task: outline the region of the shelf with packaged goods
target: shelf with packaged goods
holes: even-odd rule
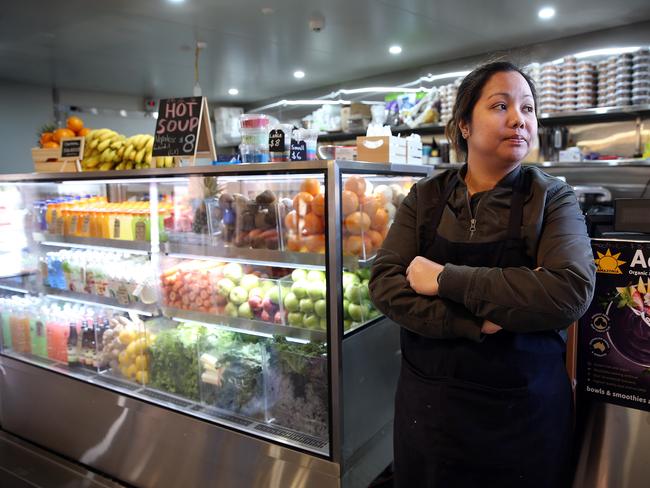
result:
[[[37,275],[34,273],[26,273],[21,275],[2,277],[0,277],[0,292],[5,291],[14,293],[29,294],[35,293],[37,289]]]
[[[81,248],[90,249],[94,248],[115,249],[140,254],[148,254],[151,250],[151,243],[147,241],[129,241],[125,240],[70,236],[55,234],[42,234],[34,238],[43,246]]]
[[[157,315],[159,311],[157,305],[153,304],[133,303],[121,303],[117,299],[90,294],[58,289],[44,286],[43,291],[47,297],[56,300],[86,304],[90,306],[94,306],[108,308],[125,312],[129,312],[150,317]]]
[[[327,336],[325,331],[319,330],[307,329],[272,323],[251,319],[235,317],[231,317],[201,312],[191,311],[169,307],[163,307],[162,311],[165,316],[176,321],[184,321],[208,324],[223,328],[224,329],[270,337],[274,335],[278,335],[301,342],[326,342]]]
[[[650,117],[650,105],[632,105],[617,107],[596,107],[577,111],[549,113],[541,113],[537,116],[541,124],[546,125],[563,124],[574,125],[602,122],[633,120],[639,117]],[[445,126],[441,124],[424,124],[416,127],[405,125],[395,126],[391,128],[393,135],[410,135],[408,134],[431,135],[445,134]],[[332,132],[319,134],[318,142],[335,142],[355,140],[357,136],[366,136],[366,130],[344,132]]]
[[[186,258],[190,259],[197,258],[208,258],[228,262],[237,262],[255,265],[277,266],[293,268],[298,267],[324,270],[326,265],[326,255],[321,253],[305,253],[286,251],[262,249],[242,248],[217,244],[213,245],[204,245],[176,243],[165,243],[162,250],[170,257]],[[372,263],[372,258],[365,260],[346,255],[343,259],[344,268],[355,269],[359,267],[368,266]]]

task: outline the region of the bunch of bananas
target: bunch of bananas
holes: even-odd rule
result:
[[[173,168],[173,157],[152,157],[154,136],[146,134],[139,134],[127,138],[123,135],[109,129],[104,128],[91,131],[86,136],[83,162],[81,167],[86,171],[125,170],[149,168]]]

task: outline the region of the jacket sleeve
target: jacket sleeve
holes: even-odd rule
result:
[[[424,336],[435,338],[464,338],[479,341],[481,336],[480,331],[483,320],[474,316],[462,305],[440,297],[431,297],[420,295],[410,287],[406,278],[406,269],[418,251],[417,220],[417,185],[414,185],[396,213],[395,219],[382,246],[378,252],[373,265],[369,285],[371,298],[376,307],[383,313],[403,327]]]
[[[459,266],[446,264],[440,278],[439,295],[464,305],[471,313],[491,321],[513,332],[533,332],[567,327],[585,313],[593,296],[595,280],[595,266],[590,243],[583,217],[572,189],[568,185],[563,185],[549,193],[544,211],[543,225],[537,249],[537,266],[542,268],[538,271],[525,268],[494,268]]]

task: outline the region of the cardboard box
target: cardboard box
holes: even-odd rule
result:
[[[407,160],[407,164],[423,164],[423,157],[422,144],[421,140],[417,140],[407,139],[406,146],[407,144],[406,152]]]
[[[393,136],[376,136],[374,137],[357,137],[357,160],[363,162],[372,162],[398,164],[405,164],[407,159],[406,156],[406,139]]]

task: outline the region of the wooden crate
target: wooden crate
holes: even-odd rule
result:
[[[48,173],[65,172],[76,172],[81,170],[76,161],[62,161],[58,159],[61,151],[57,148],[48,149],[38,148],[32,148],[32,157],[34,164],[35,172],[44,172]]]

